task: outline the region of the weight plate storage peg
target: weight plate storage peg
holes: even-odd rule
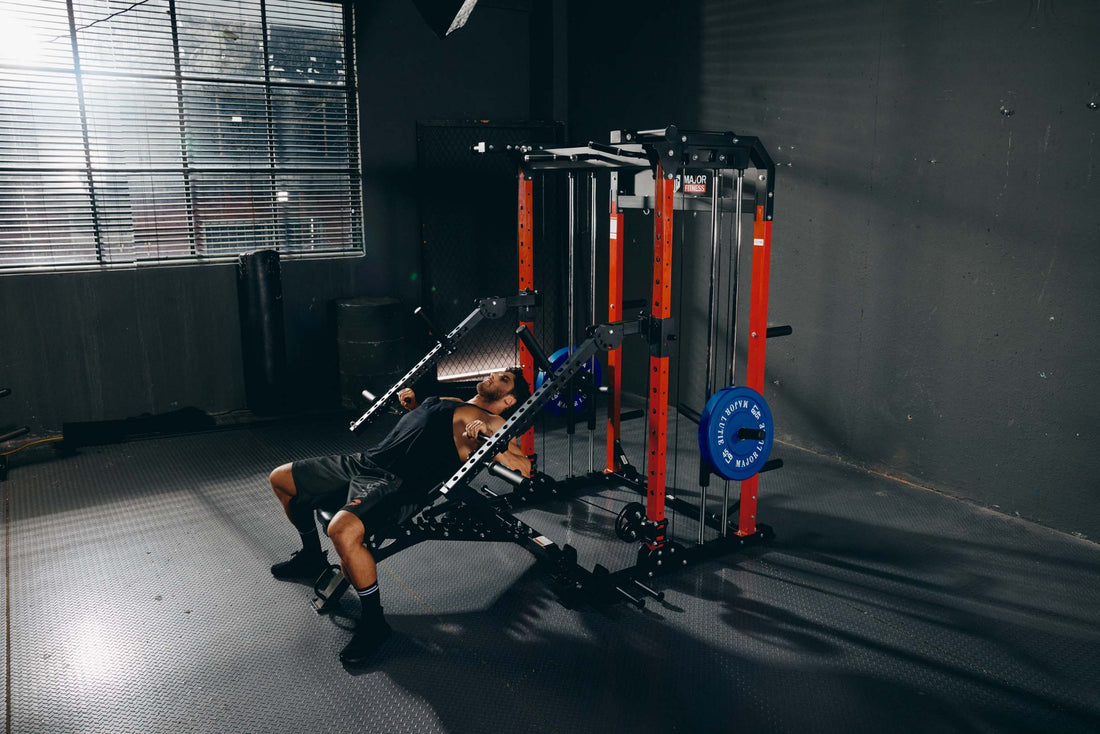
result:
[[[702,458],[713,471],[726,479],[745,480],[757,474],[768,459],[773,443],[773,419],[769,407],[759,393],[745,386],[731,386],[715,392],[705,405],[699,424],[699,442]]]
[[[546,404],[545,409],[555,416],[563,416],[568,409],[568,399],[567,390],[564,389],[558,393]],[[556,373],[567,360],[572,350],[566,347],[561,347],[550,356],[549,360]],[[602,383],[602,369],[598,359],[593,359],[594,369],[586,362],[579,372],[593,374],[595,387],[599,387]],[[587,406],[587,397],[577,386],[574,393],[573,410],[580,413]],[[545,371],[539,371],[536,377],[535,390],[541,387],[543,383],[549,379]]]

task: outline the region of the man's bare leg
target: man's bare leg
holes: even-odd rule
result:
[[[271,472],[269,479],[272,489],[282,505],[286,516],[298,531],[302,544],[302,550],[296,552],[290,560],[271,566],[272,575],[280,579],[294,579],[315,580],[328,565],[325,555],[322,551],[317,526],[311,510],[296,505],[297,492],[290,464],[284,464]]]
[[[374,558],[364,545],[365,529],[361,519],[351,512],[340,510],[329,524],[328,533],[340,557],[343,573],[356,590],[361,603],[361,618],[352,639],[340,654],[340,660],[352,666],[365,663],[390,635],[392,631],[383,617],[377,582],[377,568]],[[356,504],[360,500],[353,500],[351,504]]]
[[[292,499],[296,496],[297,492],[294,482],[291,468],[291,464],[287,463],[278,467],[270,473],[269,480],[272,488],[278,499],[279,499],[288,518],[293,522],[295,518],[291,517],[289,505]]]
[[[329,525],[328,533],[341,560],[341,567],[345,576],[356,589],[363,589],[377,583],[377,567],[372,555],[363,544],[365,536],[365,528],[359,517],[342,509],[333,518]],[[359,501],[353,500],[353,504]]]

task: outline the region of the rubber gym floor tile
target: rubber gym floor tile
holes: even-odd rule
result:
[[[354,624],[359,602],[349,592],[331,616],[313,612],[309,584],[276,582],[267,569],[296,548],[296,538],[266,483],[271,468],[290,459],[352,450],[370,440],[349,435],[344,424],[312,422],[255,427],[97,447],[71,457],[15,468],[4,483],[6,591],[6,728],[18,734],[208,732],[717,732],[764,727],[776,732],[1100,731],[1100,546],[789,447],[775,446],[787,466],[760,477],[760,520],[775,529],[774,541],[661,577],[655,584],[667,596],[644,607],[564,608],[534,558],[516,544],[426,541],[379,564],[383,604],[395,633],[365,669],[346,669],[336,659]],[[617,568],[631,563],[637,547],[614,538],[614,516],[633,496],[631,491],[598,485],[586,492],[517,513],[556,542],[574,545],[583,564]],[[670,482],[679,496],[697,502],[697,459],[682,445]],[[544,469],[561,476],[567,443],[561,431],[542,438]],[[690,541],[698,531],[697,517],[675,513],[675,536]],[[633,455],[642,450],[641,422],[633,422],[625,442]],[[587,472],[587,446],[574,451],[576,473]],[[721,487],[712,487],[710,509],[717,511]]]

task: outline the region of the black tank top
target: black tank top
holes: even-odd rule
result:
[[[364,456],[377,466],[403,479],[402,490],[420,492],[429,490],[452,476],[462,464],[454,441],[453,426],[453,411],[464,403],[432,396],[423,400],[417,408],[403,415],[397,424],[379,444],[364,452]]]

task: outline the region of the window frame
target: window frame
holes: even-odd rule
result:
[[[0,162],[0,175],[15,182],[9,190],[48,201],[50,177],[82,179],[84,203],[73,211],[62,211],[41,222],[32,219],[33,206],[24,207],[26,225],[0,221],[0,228],[10,228],[14,245],[6,246],[0,229],[0,276],[41,272],[50,273],[235,263],[243,252],[274,248],[285,259],[335,259],[365,256],[363,185],[355,39],[355,6],[344,0],[294,0],[303,6],[313,2],[339,11],[342,57],[334,56],[337,82],[314,84],[315,79],[275,79],[283,70],[271,50],[278,40],[273,31],[271,8],[279,0],[257,0],[262,48],[262,78],[241,79],[229,73],[220,76],[184,72],[180,38],[181,0],[164,0],[171,28],[171,59],[161,59],[174,68],[169,82],[175,91],[179,125],[170,135],[179,152],[178,165],[164,165],[155,161],[119,167],[95,162],[95,146],[105,144],[89,135],[88,77],[108,81],[126,77],[164,82],[170,78],[137,70],[92,71],[82,65],[79,32],[151,1],[138,1],[89,25],[78,26],[74,8],[81,0],[63,0],[72,50],[71,65],[50,68],[2,61],[0,72],[38,72],[47,78],[74,85],[84,165],[68,166]],[[214,85],[224,91],[243,85],[257,89],[263,100],[264,139],[242,164],[219,167],[195,162],[189,150],[196,128],[190,127],[185,106],[186,85]],[[171,186],[182,186],[182,200],[167,199],[165,208],[182,206],[183,234],[172,240],[150,239],[126,256],[125,241],[135,242],[140,218],[133,214],[122,229],[106,230],[100,220],[113,211],[109,192],[104,193],[105,184],[113,176],[119,177],[123,212],[145,193],[141,190],[130,191],[130,181],[163,178]],[[282,122],[293,132],[281,143],[288,148],[309,124],[307,116],[296,117],[295,106],[310,100],[308,90],[313,90],[323,109],[322,137],[327,141],[329,129],[337,129],[335,160],[344,165],[325,165],[325,158],[303,166],[280,154],[276,126]],[[247,205],[207,227],[200,221],[217,207],[203,213],[196,182],[204,177],[224,177],[215,184],[215,195],[241,193]],[[300,239],[282,241],[280,236],[294,229],[298,210],[309,219],[307,243],[315,229],[312,213],[332,215],[336,237],[314,249],[306,249]],[[218,232],[250,227],[264,231],[259,240],[228,248],[218,245]],[[316,201],[290,206],[291,187],[282,188],[280,182],[295,179]],[[80,245],[64,259],[48,255],[34,261],[37,247],[65,246],[72,241]],[[331,97],[344,122],[330,127],[325,97]],[[55,228],[61,233],[55,238],[31,239],[30,228]],[[234,140],[210,135],[204,142],[214,146],[232,145]],[[83,47],[96,53],[115,48],[89,41]],[[91,228],[90,236],[76,242],[82,228]],[[40,177],[40,181],[24,186],[22,178]],[[173,155],[168,144],[156,153]],[[253,188],[249,181],[256,179],[267,183]],[[121,232],[122,245],[109,239]],[[38,0],[27,0],[23,4],[33,9]],[[225,100],[212,97],[207,99],[216,106]],[[325,176],[340,183],[324,185]],[[283,107],[277,102],[281,94],[287,100]],[[150,115],[164,112],[149,106]],[[0,184],[0,197],[9,192]],[[8,213],[0,201],[0,215]],[[71,117],[57,118],[71,124]]]

